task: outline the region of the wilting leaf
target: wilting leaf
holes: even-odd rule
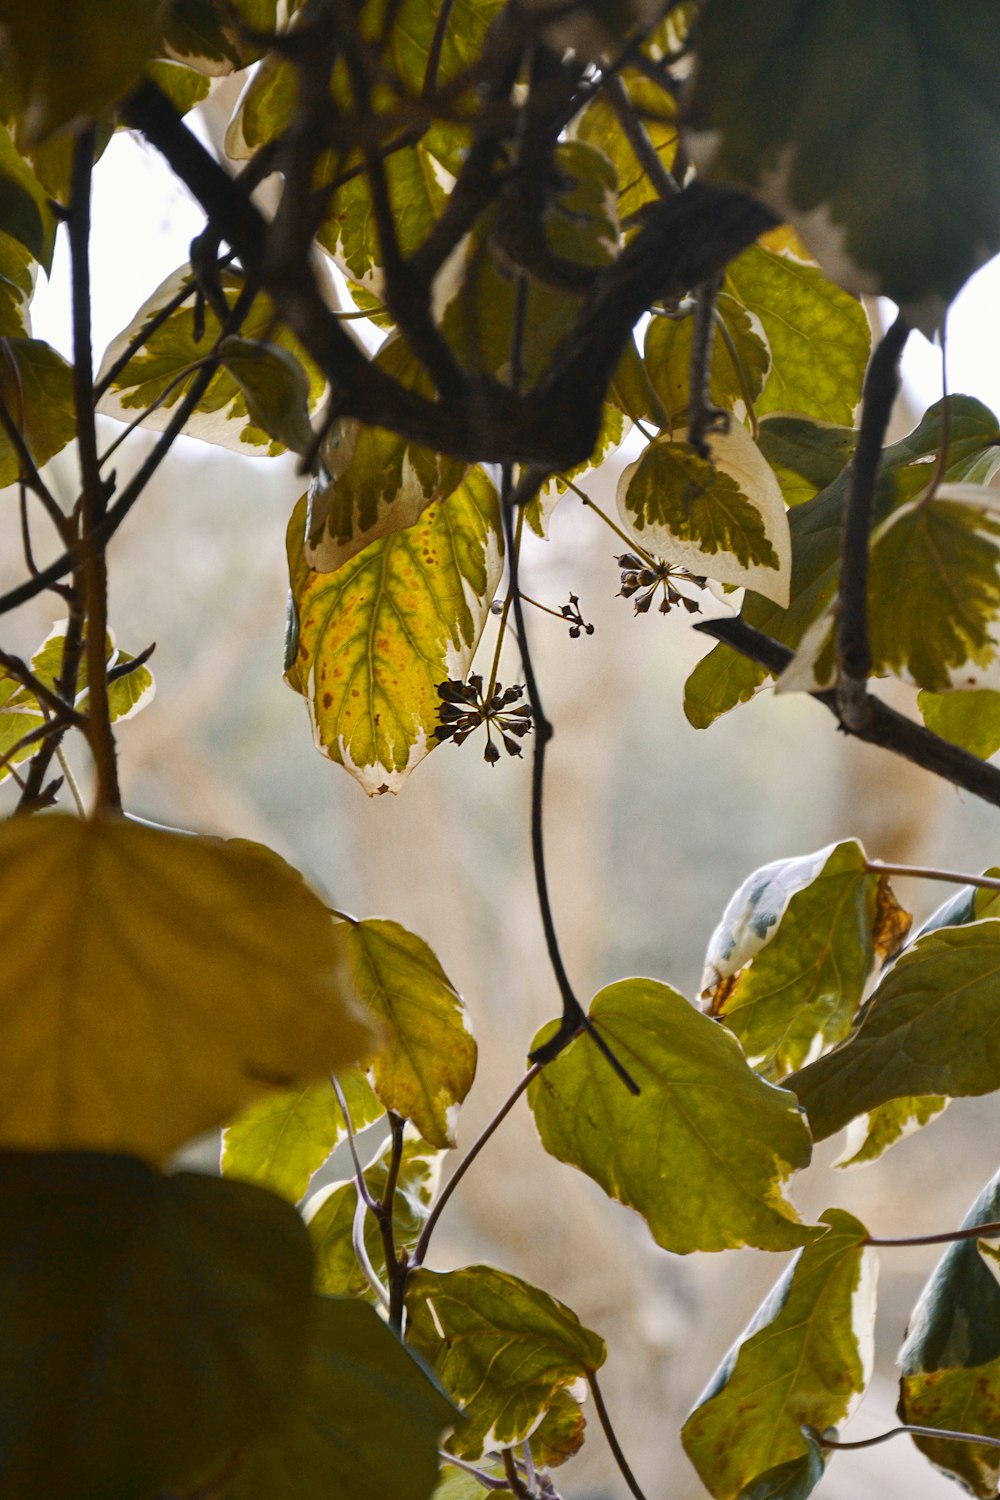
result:
[[[605,987],[592,1002],[590,1016],[642,1090],[637,1098],[628,1093],[587,1036],[578,1037],[529,1087],[528,1097],[546,1151],[590,1175],[610,1195],[639,1211],[659,1244],[677,1253],[751,1245],[765,1249],[786,1249],[805,1244],[816,1232],[801,1223],[782,1193],[782,1182],[809,1162],[811,1147],[805,1125],[789,1094],[762,1081],[749,1067],[733,1037],[667,986],[650,979],[630,979]]]
[[[450,1273],[415,1271],[408,1284],[407,1301],[409,1341],[426,1358],[467,1419],[449,1444],[455,1455],[474,1461],[487,1449],[509,1447],[527,1438],[562,1389],[603,1365],[607,1353],[602,1338],[582,1326],[571,1310],[542,1291],[505,1272],[486,1266],[472,1266]]]
[[[879,1159],[888,1149],[938,1116],[947,1106],[950,1100],[942,1096],[924,1096],[909,1098],[898,1098],[881,1105],[852,1123],[848,1128],[844,1151],[833,1165],[842,1168],[866,1165]]]
[[[749,701],[768,677],[766,670],[721,641],[696,665],[685,683],[683,706],[686,719],[696,729],[706,729],[721,715],[740,703]]]
[[[223,1490],[224,1500],[300,1500],[309,1495],[339,1500],[428,1500],[437,1483],[439,1435],[461,1419],[449,1400],[397,1336],[370,1307],[352,1299],[315,1298],[314,1327],[304,1393],[285,1436],[246,1455],[233,1482]]]
[[[920,1095],[976,1096],[1000,1088],[1000,1037],[996,1023],[1000,997],[1000,920],[993,918],[958,927],[945,927],[918,938],[896,961],[863,1009],[853,1032],[838,1048],[803,1069],[788,1081],[808,1114],[813,1136],[818,1140],[830,1136],[856,1116],[894,1099]]]
[[[1000,38],[992,0],[968,0],[961,8],[940,6],[931,0],[870,6],[863,0],[817,0],[805,7],[772,0],[747,8],[740,0],[710,0],[699,16],[696,82],[688,104],[688,147],[702,171],[755,192],[792,223],[831,275],[857,292],[881,292],[906,306],[908,319],[930,332],[964,281],[1000,246],[1000,168],[994,145],[1000,120]]]
[[[346,1132],[342,1111],[328,1079],[318,1083],[273,1093],[255,1102],[224,1129],[221,1168],[224,1175],[260,1184],[296,1202],[304,1196],[312,1176],[326,1161]],[[384,1110],[361,1072],[347,1069],[338,1079],[346,1098],[353,1128],[359,1131],[379,1117]]]
[[[314,480],[309,492],[306,558],[311,568],[324,573],[337,571],[372,542],[414,525],[432,502],[444,500],[458,488],[469,469],[465,462],[432,451],[383,428],[346,419],[336,424],[322,448],[322,472]],[[433,389],[403,340],[390,336],[379,350],[373,363],[404,386],[430,397]]]
[[[985,759],[992,757],[1000,747],[1000,693],[992,688],[939,694],[923,690],[918,695],[918,706],[926,726],[935,733]]]
[[[285,447],[300,454],[308,452],[313,444],[313,432],[309,422],[310,382],[305,369],[290,351],[272,343],[230,336],[222,341],[219,352],[224,366],[240,386],[251,421]]]
[[[791,555],[786,512],[775,477],[745,429],[735,420],[728,431],[709,437],[710,461],[703,459],[687,441],[683,428],[672,439],[658,438],[647,445],[639,459],[623,471],[618,484],[618,510],[627,530],[642,547],[672,563],[723,583],[751,587],[780,602],[787,604]]]
[[[187,433],[249,456],[280,453],[291,436],[304,441],[300,408],[303,395],[301,371],[308,380],[308,408],[315,411],[326,389],[326,381],[290,334],[275,322],[273,304],[259,293],[242,323],[240,339],[229,346],[242,380],[224,365],[216,372],[186,426]],[[99,403],[98,411],[122,421],[134,421],[144,411],[142,426],[162,432],[204,360],[211,352],[222,332],[216,312],[206,303],[196,318],[195,283],[190,267],[183,266],[162,282],[105,352],[98,378],[102,382],[133,345],[138,347],[125,366],[117,373]],[[254,403],[272,424],[279,411],[284,437],[280,440],[257,424],[242,385],[249,379],[255,388]],[[233,307],[244,283],[233,272],[220,273],[220,288],[228,306]],[[187,288],[190,296],[157,327],[155,321],[169,303]],[[254,355],[255,369],[249,376],[247,346],[263,348],[263,353]]]
[[[37,0],[31,4],[4,5],[3,19],[5,36],[4,63],[22,117],[21,138],[26,147],[33,146],[57,129],[84,117],[92,117],[125,93],[138,78],[157,40],[158,0],[84,0],[67,7],[63,0]]]
[[[771,354],[770,371],[762,394],[755,404],[758,417],[770,412],[791,412],[827,422],[851,425],[859,397],[871,346],[870,328],[863,307],[825,277],[821,271],[794,258],[753,246],[731,263],[727,270],[726,288],[758,320]]]
[[[800,1065],[819,1048],[841,1040],[849,1028],[875,963],[899,950],[911,920],[894,899],[887,877],[868,870],[865,852],[856,840],[848,840],[811,856],[770,864],[753,873],[733,896],[709,942],[703,979],[703,1007],[738,1036],[748,1057],[762,1075],[776,1081]]]
[[[305,565],[301,553],[305,506],[300,502],[288,529],[293,603],[297,616],[297,655],[286,675],[290,685],[307,698],[317,746],[351,772],[370,795],[398,790],[406,776],[435,745],[440,682],[466,675],[500,577],[502,550],[497,491],[481,470],[475,470],[445,502],[428,508],[416,525],[375,542],[334,574],[316,574]]]
[[[358,1197],[354,1180],[325,1186],[307,1200],[303,1210],[316,1253],[316,1289],[324,1293],[374,1299],[374,1295],[358,1263],[353,1242],[353,1229]],[[407,1126],[393,1200],[393,1235],[397,1253],[412,1250],[425,1224],[436,1189],[440,1159],[437,1150],[418,1138]],[[392,1146],[391,1139],[384,1144],[363,1174],[370,1194],[377,1202],[385,1199]],[[364,1236],[369,1259],[379,1277],[385,1274],[384,1245],[375,1219],[370,1213],[365,1215]]]
[[[0,394],[36,467],[40,468],[65,447],[77,433],[71,368],[61,356],[45,342],[27,338],[5,338],[0,346]],[[0,488],[13,483],[21,472],[20,459],[4,430],[0,428]]]
[[[995,1435],[1000,1411],[1000,1287],[985,1263],[974,1238],[951,1243],[928,1281],[915,1308],[899,1359],[902,1369],[899,1413],[906,1423]],[[933,1463],[984,1499],[995,1495],[1000,1474],[1000,1450],[947,1440],[914,1438],[917,1445]],[[963,1219],[962,1228],[996,1221],[1000,1215],[1000,1179],[994,1176]]]
[[[0,1031],[7,1087],[0,1101],[0,1140],[19,1147],[123,1149],[162,1160],[188,1139],[230,1117],[268,1084],[290,1083],[354,1061],[372,1039],[346,988],[342,940],[323,905],[280,858],[258,847],[171,833],[122,820],[85,822],[66,817],[10,821],[0,828],[0,934],[9,996]]]
[[[875,1258],[863,1248],[868,1231],[844,1210],[830,1209],[822,1217],[828,1232],[801,1250],[758,1311],[744,1335],[727,1356],[681,1430],[685,1450],[715,1500],[736,1500],[754,1480],[762,1486],[749,1492],[760,1497],[787,1492],[774,1489],[774,1468],[809,1458],[810,1444],[801,1429],[805,1424],[820,1431],[842,1425],[856,1405],[870,1377],[873,1357]]]
[[[355,985],[386,1038],[371,1060],[375,1091],[384,1107],[413,1122],[423,1138],[439,1148],[454,1146],[454,1118],[475,1077],[477,1049],[469,1027],[466,1007],[427,944],[396,922],[372,919],[348,924],[345,934]]]
[[[771,362],[769,349],[759,332],[759,326],[741,303],[724,291],[716,299],[716,326],[713,333],[709,371],[709,399],[715,407],[728,412],[736,411],[740,417],[754,407],[763,389]],[[657,316],[651,320],[644,341],[645,365],[671,421],[683,426],[689,422],[691,399],[691,366],[694,317],[690,314],[684,318]]]
[[[0,1364],[0,1488],[6,1500],[74,1500],[78,1496],[131,1497],[182,1486],[225,1464],[239,1449],[283,1430],[298,1400],[306,1356],[312,1259],[305,1230],[292,1207],[256,1188],[197,1175],[160,1176],[133,1158],[100,1153],[0,1153],[0,1315],[4,1332],[4,1357]]]
[[[793,506],[809,500],[837,479],[852,456],[858,433],[851,428],[789,415],[772,414],[760,421],[757,444],[776,473],[786,504]]]

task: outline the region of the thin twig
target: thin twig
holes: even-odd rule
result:
[[[611,75],[605,81],[605,91],[615,115],[639,163],[659,197],[666,198],[676,195],[680,190],[679,185],[663,163],[619,75]]]
[[[443,1211],[460,1182],[479,1154],[533,1080],[542,1070],[542,1064],[534,1064],[521,1079],[466,1153],[442,1190],[427,1219],[410,1261],[411,1268],[418,1268],[424,1261],[431,1238]]]
[[[0,669],[21,683],[38,701],[61,719],[77,728],[84,728],[85,720],[82,714],[78,713],[73,704],[67,702],[35,675],[23,660],[12,654],[0,649]]]
[[[866,1245],[883,1247],[902,1247],[928,1245],[957,1242],[974,1239],[1000,1237],[1000,1222],[993,1221],[949,1231],[908,1237],[883,1237],[868,1236],[864,1242]]]
[[[373,1214],[378,1211],[378,1201],[370,1192],[365,1181],[364,1172],[357,1149],[355,1133],[345,1096],[336,1075],[330,1074],[330,1081],[344,1120],[347,1139],[353,1163],[358,1191]]]
[[[617,1465],[630,1491],[636,1500],[647,1500],[630,1467],[614,1430],[595,1371],[588,1371],[587,1377],[594,1401],[596,1411],[610,1449]]]
[[[842,719],[851,730],[863,727],[871,711],[867,683],[872,665],[868,617],[868,582],[870,533],[884,440],[899,385],[899,361],[911,328],[900,314],[874,351],[865,376],[861,424],[857,444],[851,463],[851,478],[843,525],[837,617],[838,702]]]
[[[388,1292],[378,1276],[370,1259],[364,1237],[365,1215],[370,1211],[359,1186],[357,1204],[352,1223],[352,1243],[357,1261],[366,1281],[384,1309],[389,1312],[390,1300]]]
[[[857,1450],[876,1446],[900,1435],[963,1442],[1000,1448],[1000,1438],[966,1432],[915,1425],[900,1425],[868,1439],[849,1441],[839,1441],[816,1433],[816,1440],[820,1447],[835,1450]]]
[[[866,869],[874,873],[931,880],[971,886],[988,890],[1000,891],[1000,879],[988,876],[974,875],[931,867],[891,864],[884,861],[865,859]]]

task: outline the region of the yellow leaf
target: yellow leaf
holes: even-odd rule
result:
[[[355,1060],[372,1039],[353,1002],[340,934],[324,907],[290,866],[260,847],[172,833],[120,820],[91,823],[55,816],[11,821],[0,827],[0,948],[3,952],[6,1002],[0,1021],[0,1045],[5,1083],[0,1102],[0,1141],[4,1146],[39,1149],[86,1148],[127,1151],[159,1162],[191,1137],[224,1121],[268,1086],[313,1078]]]

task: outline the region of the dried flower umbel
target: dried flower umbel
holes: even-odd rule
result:
[[[698,601],[681,592],[677,585],[681,584],[701,589],[706,586],[707,579],[693,574],[688,569],[667,563],[659,559],[638,556],[632,553],[625,553],[615,558],[622,571],[619,597],[633,599],[635,614],[643,614],[648,612],[659,588],[663,588],[663,596],[658,611],[666,615],[675,606],[680,605],[690,613],[700,613]]]
[[[523,686],[514,684],[505,689],[497,682],[487,702],[483,695],[483,680],[479,674],[472,674],[466,682],[451,680],[437,684],[437,692],[442,701],[438,711],[439,723],[435,729],[437,741],[452,740],[456,745],[461,743],[482,724],[486,726],[487,742],[483,757],[492,765],[500,759],[500,750],[494,741],[492,731],[496,730],[507,753],[518,757],[523,753],[519,740],[532,729],[530,705],[517,703],[523,692]]]

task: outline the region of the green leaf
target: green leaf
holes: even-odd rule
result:
[[[906,1423],[996,1435],[996,1413],[1000,1404],[1000,1289],[974,1238],[951,1243],[920,1295],[899,1359],[902,1369],[899,1414]],[[997,1449],[944,1440],[914,1438],[915,1443],[934,1464],[983,1499],[995,1495],[1000,1474],[1000,1454]],[[963,1219],[962,1228],[995,1221],[1000,1215],[1000,1177],[992,1178]]]
[[[640,545],[669,562],[723,583],[754,588],[782,603],[788,602],[791,553],[786,512],[775,477],[745,429],[734,421],[727,432],[709,437],[710,461],[704,460],[686,440],[686,430],[680,429],[673,440],[659,437],[647,445],[639,459],[622,472],[618,486],[618,510],[627,531]]]
[[[5,69],[21,114],[20,136],[26,149],[32,147],[61,127],[94,116],[125,94],[137,80],[157,41],[158,0],[81,0],[69,7],[61,0],[37,0],[31,4],[4,5]]]
[[[333,1183],[311,1195],[303,1210],[316,1254],[316,1287],[319,1292],[374,1300],[374,1295],[359,1265],[354,1248],[354,1223],[358,1200],[354,1179],[343,1183]],[[421,1140],[407,1126],[393,1200],[393,1223],[394,1243],[398,1253],[412,1251],[426,1222],[436,1191],[440,1158],[437,1150]],[[385,1201],[392,1144],[390,1139],[382,1145],[363,1174],[370,1194],[377,1202]],[[374,1217],[368,1212],[364,1222],[365,1245],[373,1268],[380,1277],[385,1275],[384,1245]]]
[[[804,1429],[803,1434],[807,1449],[806,1453],[763,1472],[741,1492],[739,1500],[807,1500],[825,1473],[824,1453],[811,1429]]]
[[[847,1168],[869,1164],[877,1160],[891,1147],[928,1123],[942,1113],[950,1101],[944,1096],[925,1096],[895,1099],[877,1107],[851,1124],[848,1129],[844,1151],[834,1164],[837,1168]]]
[[[771,362],[769,348],[757,331],[758,325],[740,302],[723,290],[716,299],[716,327],[714,331],[709,370],[709,399],[716,408],[736,414],[741,420],[756,403],[764,387]],[[644,358],[648,373],[673,424],[687,425],[690,410],[693,314],[684,317],[655,316],[651,320],[644,340]]]
[[[0,231],[0,338],[15,340],[26,337],[30,330],[29,306],[34,290],[34,261],[29,252],[16,240]]]
[[[359,173],[341,186],[332,197],[330,214],[318,236],[318,241],[346,275],[371,291],[380,292],[384,251],[379,242],[367,173]],[[435,161],[420,143],[385,155],[383,164],[399,250],[404,257],[411,255],[425,239],[441,214],[447,195],[440,181]]]
[[[439,1475],[438,1485],[433,1494],[432,1500],[482,1500],[484,1488],[477,1477],[466,1469],[461,1469],[443,1462]],[[477,1471],[486,1473],[489,1477],[504,1481],[505,1477],[502,1464],[478,1465]]]
[[[1000,920],[987,918],[962,927],[945,927],[918,938],[899,958],[871,996],[849,1038],[832,1052],[801,1070],[789,1080],[807,1113],[815,1140],[829,1137],[856,1116],[890,1100],[919,1095],[967,1096],[991,1092],[1000,1086],[1000,1041],[995,1024],[1000,968]]]
[[[121,1500],[188,1484],[225,1465],[238,1450],[283,1430],[299,1398],[307,1346],[312,1261],[307,1234],[293,1208],[257,1188],[196,1175],[159,1176],[134,1158],[97,1153],[0,1153],[0,1316],[4,1332],[4,1357],[0,1364],[0,1486],[6,1500],[92,1495]]]
[[[339,1500],[428,1500],[437,1485],[439,1435],[459,1419],[454,1407],[418,1361],[372,1308],[354,1300],[315,1298],[314,1330],[303,1398],[284,1437],[248,1453],[231,1484],[223,1492],[224,1500],[300,1500],[314,1496]]]
[[[310,381],[303,366],[288,350],[264,341],[229,336],[222,341],[219,352],[224,366],[240,386],[251,421],[288,449],[303,455],[311,449],[314,435],[309,421]]]
[[[258,294],[242,323],[241,338],[229,347],[240,377],[224,365],[214,376],[185,429],[188,434],[250,456],[283,452],[289,437],[305,441],[301,404],[305,394],[302,371],[308,380],[308,411],[316,410],[326,390],[326,381],[290,334],[275,323],[274,308],[267,297]],[[104,353],[98,378],[102,381],[131,346],[137,350],[112,381],[97,410],[121,421],[133,421],[145,410],[141,425],[155,431],[163,431],[205,357],[210,354],[223,331],[211,306],[203,305],[201,328],[195,315],[195,286],[190,267],[184,265],[161,284]],[[223,297],[232,308],[244,283],[232,272],[222,272],[220,278]],[[284,437],[280,441],[256,422],[243,384],[254,386],[253,402],[260,419],[279,420]],[[185,288],[190,288],[190,297],[158,326],[154,322],[169,302]],[[257,344],[264,353],[248,353]],[[248,369],[251,359],[256,362],[253,373]]]
[[[0,354],[0,395],[6,405],[36,467],[40,468],[64,448],[76,434],[76,425],[71,366],[45,342],[28,338],[5,338]],[[0,488],[10,485],[19,477],[21,466],[19,458],[5,431],[0,428]]]
[[[0,230],[24,246],[46,270],[50,269],[55,233],[55,223],[46,192],[29,165],[17,150],[7,129],[0,125]]]
[[[419,97],[423,87],[434,37],[445,0],[403,0],[398,6],[381,0],[366,5],[363,15],[365,32],[370,41],[382,38],[387,14],[394,18],[394,24],[389,28],[385,55],[405,91]],[[448,24],[445,28],[438,72],[438,83],[444,83],[478,62],[488,27],[502,7],[502,0],[456,0],[448,12]]]
[[[294,64],[272,52],[263,59],[241,96],[226,131],[223,148],[231,160],[248,161],[259,148],[280,136],[288,126],[294,112],[297,96],[297,74]]]
[[[603,90],[598,93],[580,116],[574,127],[578,138],[598,148],[613,164],[617,180],[617,212],[623,222],[637,213],[643,205],[656,200],[659,195],[633,151],[616,113]],[[644,126],[652,147],[667,172],[672,169],[678,144],[677,105],[666,89],[637,71],[626,67],[618,75],[629,99]]]
[[[741,1340],[727,1356],[681,1430],[684,1448],[714,1500],[737,1500],[755,1480],[753,1496],[809,1494],[809,1489],[775,1488],[775,1467],[809,1460],[812,1445],[802,1431],[804,1424],[821,1431],[844,1424],[863,1392],[872,1366],[876,1264],[870,1251],[865,1253],[866,1228],[848,1213],[833,1208],[821,1216],[829,1229],[799,1253],[761,1306]],[[805,1476],[785,1471],[784,1479],[801,1483]],[[813,1470],[815,1458],[804,1464],[805,1474]]]
[[[793,506],[809,500],[837,479],[852,456],[857,438],[855,429],[801,417],[772,414],[760,421],[757,439],[758,445],[776,473],[786,504]]]
[[[434,746],[439,703],[437,684],[450,678],[465,678],[501,574],[502,542],[496,489],[480,470],[474,470],[448,499],[427,509],[417,524],[373,543],[333,575],[314,573],[304,563],[301,550],[305,508],[301,501],[288,528],[293,602],[298,621],[297,657],[285,677],[307,700],[318,746],[357,778],[369,796],[399,789],[404,779]]]
[[[322,449],[322,472],[310,485],[306,558],[310,566],[320,572],[335,572],[376,540],[414,525],[431,503],[447,499],[463,481],[470,467],[464,462],[430,450],[383,428],[345,419],[335,424]],[[379,350],[373,363],[405,387],[432,396],[432,384],[402,339],[392,335]]]
[[[147,75],[170,100],[179,114],[184,115],[207,97],[210,89],[210,81],[204,74],[179,62],[162,59],[155,59],[147,65]]]
[[[486,1266],[471,1266],[448,1274],[417,1270],[408,1283],[407,1302],[409,1341],[427,1360],[467,1419],[450,1441],[451,1450],[458,1456],[475,1461],[488,1449],[510,1447],[529,1436],[562,1389],[599,1368],[607,1357],[603,1339],[581,1325],[571,1310],[542,1291],[505,1272]]]
[[[708,944],[703,981],[703,1008],[735,1033],[756,1070],[775,1082],[803,1064],[816,1050],[841,1040],[849,1028],[877,960],[884,960],[898,951],[910,926],[910,916],[897,904],[886,876],[868,871],[866,853],[856,840],[848,840],[803,858],[780,861],[755,871],[733,896]]]
[[[315,1077],[351,1062],[371,1043],[370,1031],[345,985],[343,944],[325,906],[281,858],[257,846],[173,833],[123,820],[88,821],[56,816],[0,824],[0,934],[8,995],[20,997],[0,1015],[0,1038],[7,1088],[0,1096],[0,1140],[21,1148],[118,1148],[161,1161],[196,1134],[220,1124],[267,1087]]]
[[[992,757],[1000,747],[1000,692],[992,689],[981,689],[939,694],[923,690],[918,695],[918,706],[926,726],[935,733],[985,759]]]
[[[721,641],[694,668],[685,683],[683,706],[686,719],[696,729],[706,729],[719,717],[739,703],[749,701],[768,677],[766,670]]]
[[[237,0],[227,13],[210,0],[172,0],[164,20],[162,44],[169,57],[210,77],[224,76],[252,61],[256,53],[254,48],[248,47],[235,22],[235,12],[246,9],[242,0]],[[263,31],[276,30],[275,4],[271,1],[269,8],[270,14],[257,29]]]
[[[852,425],[870,352],[871,334],[864,307],[828,280],[819,270],[788,255],[774,253],[753,245],[728,266],[725,288],[758,320],[772,357],[765,389],[754,405],[759,418],[769,412],[791,412],[835,424]]]
[[[1000,122],[1000,39],[992,0],[968,0],[963,6],[943,8],[933,0],[889,0],[872,9],[862,0],[817,0],[807,7],[769,0],[748,8],[738,0],[709,0],[699,18],[695,86],[687,107],[688,147],[701,171],[756,193],[793,225],[830,274],[857,292],[880,292],[905,306],[908,320],[930,333],[965,280],[1000,247],[1000,167],[994,146]]]
[[[371,1059],[375,1091],[384,1108],[412,1121],[425,1140],[440,1148],[454,1147],[454,1121],[475,1077],[477,1052],[465,1005],[426,943],[396,922],[372,919],[348,924],[345,935],[355,986],[387,1039]]]
[[[782,1194],[782,1182],[809,1162],[811,1148],[806,1127],[789,1094],[761,1080],[748,1066],[732,1034],[700,1013],[670,987],[648,979],[629,979],[606,987],[595,998],[589,1015],[642,1090],[638,1098],[629,1095],[587,1036],[578,1037],[529,1087],[528,1096],[545,1149],[591,1176],[609,1195],[639,1211],[659,1244],[677,1253],[751,1245],[764,1249],[786,1249],[805,1244],[816,1232],[803,1224]]]
[[[572,139],[560,142],[555,153],[557,191],[553,193],[543,216],[543,230],[548,249],[565,261],[600,269],[610,264],[617,254],[620,235],[615,199],[617,186],[614,167],[603,151],[581,139]]]
[[[319,1083],[276,1092],[255,1102],[224,1130],[220,1168],[225,1176],[258,1183],[297,1203],[307,1191],[311,1177],[324,1164],[346,1132],[343,1116],[329,1080]],[[362,1073],[350,1069],[337,1079],[344,1090],[354,1130],[361,1130],[380,1116],[382,1108]]]

